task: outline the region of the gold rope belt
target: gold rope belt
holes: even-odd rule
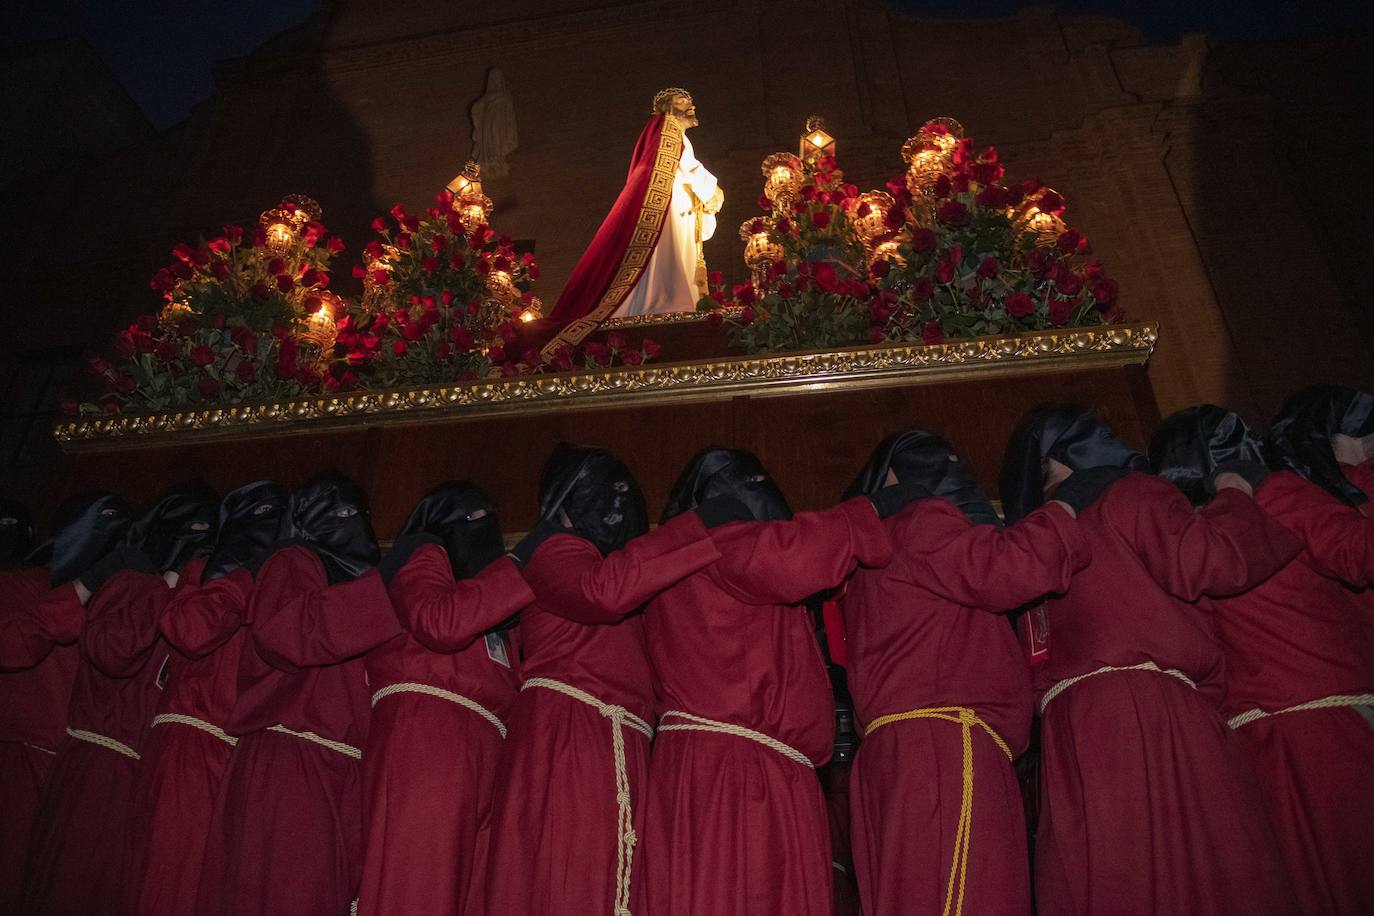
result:
[[[988,734],[1010,762],[1014,756],[1005,741],[971,708],[959,706],[918,709],[880,716],[869,723],[864,731],[865,738],[884,726],[897,722],[921,719],[936,719],[961,725],[963,772],[961,806],[955,837],[955,847],[942,916],[962,915],[965,896],[973,810],[974,766],[972,743],[972,728],[976,725]]]
[[[1059,681],[1049,688],[1042,697],[1039,704],[1039,712],[1043,715],[1048,704],[1061,693],[1070,687],[1084,680],[1107,673],[1125,671],[1151,671],[1171,676],[1196,689],[1196,683],[1183,672],[1176,669],[1161,669],[1153,660],[1135,665],[1127,666],[1104,666],[1093,671]]]
[[[362,755],[360,749],[348,744],[323,737],[309,731],[299,731],[293,730],[281,724],[277,724],[267,728],[266,730],[285,734],[314,743],[359,761]]]
[[[660,718],[659,732],[670,731],[698,731],[720,733],[746,738],[764,746],[808,768],[814,768],[814,764],[805,754],[785,743],[763,733],[746,727],[710,719],[677,710],[666,710]],[[661,724],[670,717],[679,718],[687,721],[677,724]]]
[[[154,727],[164,724],[181,724],[196,728],[233,746],[237,745],[239,739],[228,734],[221,728],[201,719],[186,715],[170,713],[156,715],[153,719],[150,727]]]
[[[543,688],[555,691],[593,707],[603,716],[610,719],[616,788],[618,827],[615,916],[632,916],[629,908],[633,854],[637,838],[633,828],[633,817],[625,751],[623,727],[627,726],[652,739],[654,731],[649,724],[622,706],[604,703],[590,693],[552,678],[536,677],[525,681],[520,688],[522,692],[529,688]]]
[[[378,690],[372,696],[371,702],[374,709],[380,699],[399,693],[414,693],[446,700],[478,714],[495,727],[503,739],[507,736],[507,729],[504,723],[492,712],[472,699],[457,693],[422,683],[407,682],[389,685]]]
[[[73,738],[93,744],[116,752],[135,760],[141,760],[141,755],[131,747],[119,741],[97,733],[68,727],[65,733]]]
[[[1309,710],[1374,705],[1374,694],[1365,693],[1353,695],[1335,695],[1306,702],[1271,712],[1260,709],[1250,710],[1232,717],[1227,724],[1233,729],[1237,729],[1256,720],[1282,714]]]

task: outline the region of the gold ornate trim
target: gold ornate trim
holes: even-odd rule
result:
[[[673,191],[673,183],[682,152],[684,135],[680,124],[669,114],[665,113],[655,160],[639,213],[626,250],[609,286],[593,309],[565,326],[541,349],[544,361],[550,361],[560,347],[577,345],[619,307],[639,279],[658,243]]]
[[[757,356],[744,356],[646,366],[458,382],[422,387],[310,397],[282,402],[237,405],[184,411],[103,416],[57,423],[53,433],[66,451],[130,448],[221,438],[248,438],[310,433],[366,425],[420,424],[517,414],[534,415],[558,411],[709,402],[743,396],[781,396],[822,391],[847,390],[1140,365],[1150,359],[1159,333],[1154,323],[1134,323],[959,340],[937,345],[887,345]]]
[[[710,312],[692,311],[684,311],[628,316],[609,319],[599,325],[598,330],[619,330],[666,325],[672,325],[705,322]],[[742,306],[734,306],[714,310],[729,318],[737,318],[744,311]]]

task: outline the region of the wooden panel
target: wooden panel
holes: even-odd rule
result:
[[[827,391],[781,398],[742,396],[728,401],[519,416],[420,425],[361,428],[264,440],[226,440],[134,450],[66,455],[56,470],[59,485],[33,497],[42,520],[62,496],[83,489],[108,487],[142,508],[170,484],[197,474],[221,491],[265,477],[293,487],[321,469],[332,468],[356,478],[369,492],[378,535],[390,537],[425,490],[444,479],[464,477],[476,481],[497,499],[507,530],[524,530],[534,520],[539,471],[554,443],[566,441],[609,447],[636,472],[655,518],[680,470],[696,451],[713,443],[753,449],[772,472],[797,510],[821,508],[833,504],[880,438],[903,427],[920,426],[948,436],[993,495],[1006,438],[1020,414],[1043,400],[1068,400],[1094,404],[1127,441],[1142,446],[1160,416],[1143,366],[1130,367],[876,389]]]

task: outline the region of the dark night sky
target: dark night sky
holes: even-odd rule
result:
[[[38,0],[15,8],[5,14],[6,41],[26,41],[82,35],[93,45],[157,128],[166,128],[185,118],[193,105],[209,96],[213,88],[212,62],[242,56],[276,33],[304,21],[321,0],[125,0]],[[1374,4],[1364,0],[1256,0],[1247,4],[1229,0],[1070,0],[1055,5],[1062,13],[1098,13],[1118,16],[1140,27],[1151,41],[1173,41],[1185,32],[1205,32],[1218,41],[1268,40],[1323,30],[1374,27]],[[953,5],[946,0],[891,0],[897,8],[920,15],[969,17],[1006,15],[1029,3],[1001,0]]]

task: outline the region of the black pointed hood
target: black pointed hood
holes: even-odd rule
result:
[[[541,520],[560,523],[560,512],[566,514],[574,532],[590,541],[605,555],[624,546],[631,540],[648,531],[647,512],[643,495],[628,467],[612,454],[604,449],[560,443],[554,450],[541,473],[539,507]]]
[[[218,516],[219,496],[201,480],[194,479],[175,486],[165,494],[145,513],[132,523],[125,542],[141,551],[159,571],[178,570],[192,557],[207,553],[214,542]]]
[[[691,509],[714,497],[728,496],[743,504],[757,522],[792,519],[792,512],[783,494],[756,456],[745,450],[713,446],[700,452],[689,462],[672,489],[661,519],[665,521]]]
[[[1288,399],[1272,422],[1267,442],[1270,466],[1277,470],[1290,470],[1308,479],[1349,505],[1358,506],[1368,501],[1368,497],[1344,476],[1331,444],[1333,435],[1342,434],[1358,438],[1374,433],[1374,395],[1344,386],[1316,385],[1301,390]]]
[[[28,506],[19,501],[0,496],[0,569],[12,569],[25,565],[27,559],[33,550],[32,539],[32,517]]]
[[[470,578],[504,553],[504,542],[494,502],[472,482],[458,480],[441,483],[426,494],[412,512],[397,536],[397,541],[412,535],[427,534],[436,537],[445,547],[455,579]]]
[[[888,470],[892,471],[900,483],[915,483],[921,485],[934,496],[947,500],[977,524],[1001,525],[1001,521],[978,481],[944,438],[923,430],[910,430],[891,434],[876,448],[868,463],[845,492],[846,499],[862,495],[872,495],[887,485]]]
[[[1240,460],[1264,463],[1264,449],[1261,441],[1236,413],[1215,405],[1206,404],[1178,411],[1167,418],[1151,439],[1149,449],[1150,462],[1158,475],[1175,483],[1196,507],[1204,505],[1216,494],[1210,481],[1219,464]]]
[[[1092,410],[1072,404],[1049,404],[1030,409],[1019,421],[1009,442],[1001,473],[1000,490],[1006,522],[1013,524],[1044,503],[1045,459],[1053,458],[1075,471],[1104,466],[1121,468],[1148,473],[1148,463],[1143,455],[1120,440],[1110,428]]]
[[[380,549],[372,528],[365,494],[353,480],[336,473],[326,473],[313,478],[292,494],[279,533],[279,541],[300,543],[312,549],[321,559],[331,583],[349,581],[377,564],[380,557]]]
[[[226,495],[219,505],[217,538],[202,577],[206,581],[219,578],[241,567],[255,568],[271,550],[277,539],[279,529],[287,507],[288,495],[285,489],[270,481],[258,481],[240,487]]]
[[[55,587],[78,578],[111,550],[122,542],[132,522],[132,515],[128,506],[122,499],[106,491],[69,497],[58,509],[54,518],[55,535],[50,543],[42,546],[36,554],[48,557],[51,584]]]

